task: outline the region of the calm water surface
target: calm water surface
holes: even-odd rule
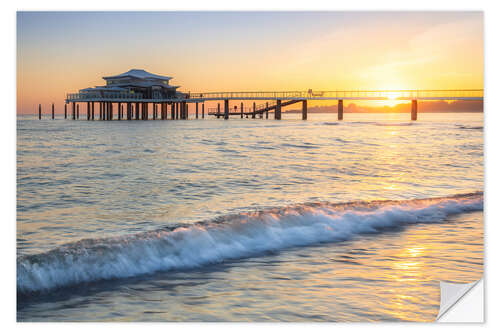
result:
[[[418,122],[408,122],[409,114],[345,114],[344,122],[336,122],[336,114],[311,114],[308,121],[299,120],[300,115],[286,115],[282,121],[252,119],[168,121],[93,121],[36,120],[32,117],[17,118],[17,243],[18,321],[152,320],[159,321],[343,321],[392,320],[433,321],[439,310],[439,281],[469,282],[482,277],[483,257],[482,189],[483,185],[483,114],[420,114]]]

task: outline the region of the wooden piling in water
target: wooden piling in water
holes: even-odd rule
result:
[[[55,119],[55,116],[54,103],[52,103],[52,119]]]
[[[64,119],[67,119],[67,103],[65,103],[64,106]]]
[[[343,100],[338,100],[338,120],[343,120]]]
[[[281,120],[281,100],[277,100],[276,102],[277,102],[275,111],[274,115],[275,113],[275,120]]]
[[[229,119],[229,101],[230,100],[226,99],[224,101],[224,119],[227,120]]]
[[[91,105],[91,111],[92,109],[91,114],[91,119],[94,120],[94,102],[92,102]]]
[[[184,102],[185,108],[185,118],[183,119],[188,120],[189,118],[189,104],[186,102]]]
[[[87,120],[90,120],[90,102],[87,102]]]
[[[102,120],[102,102],[99,102],[99,120]]]
[[[244,113],[243,108],[243,102],[241,102],[240,107],[240,111],[241,119],[243,119],[243,111]]]
[[[79,118],[79,104],[77,104],[77,116],[76,114],[78,120]]]
[[[253,108],[252,115],[252,119],[255,119],[256,113],[256,104],[257,103],[253,102]]]
[[[217,108],[217,119],[221,118],[220,117],[220,103],[218,103]]]
[[[196,102],[196,119],[198,119],[198,109],[199,105],[198,107],[198,102]]]
[[[202,103],[202,119],[204,119],[205,113],[204,103]]]
[[[73,102],[72,103],[72,119],[75,120],[76,118],[76,108],[75,104],[77,103]]]
[[[121,120],[122,117],[121,112],[122,114],[121,110],[121,106],[122,108],[121,102],[119,102],[117,103],[118,109],[118,120]]]
[[[38,117],[40,121],[41,118],[41,104],[39,104],[38,113]]]
[[[268,103],[267,101],[266,104],[266,112],[265,110],[266,115],[266,119],[268,119],[269,114]]]
[[[307,100],[303,100],[302,103],[302,120],[307,120]]]
[[[411,107],[411,119],[412,121],[416,121],[417,119],[417,100],[412,100]]]

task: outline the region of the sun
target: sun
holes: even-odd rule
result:
[[[391,100],[395,100],[401,97],[401,93],[396,91],[390,91],[385,94],[388,99]]]

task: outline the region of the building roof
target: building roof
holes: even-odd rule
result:
[[[82,92],[97,91],[127,91],[127,89],[118,87],[111,87],[97,86],[93,88],[91,87],[79,90]]]
[[[150,73],[142,69],[132,69],[122,74],[121,74],[113,76],[109,76],[103,77],[104,80],[121,78],[126,77],[131,77],[141,79],[150,79],[169,80],[173,78],[171,77],[158,75]]]

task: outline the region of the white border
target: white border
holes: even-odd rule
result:
[[[428,330],[440,330],[444,328],[467,332],[481,328],[499,327],[498,308],[494,304],[498,295],[498,266],[499,242],[496,238],[500,237],[498,212],[495,208],[500,197],[498,145],[500,141],[500,106],[497,98],[500,55],[499,49],[500,33],[500,17],[498,9],[498,1],[451,1],[421,0],[417,1],[355,0],[334,2],[330,1],[296,0],[273,2],[266,0],[256,0],[240,3],[231,0],[191,1],[135,1],[123,0],[115,3],[92,0],[83,2],[22,0],[15,2],[4,2],[1,10],[2,60],[2,73],[4,77],[1,81],[3,99],[1,125],[2,160],[1,167],[2,187],[1,191],[2,233],[2,270],[0,285],[2,289],[1,322],[5,332],[14,329],[23,331],[56,332],[98,330],[128,332],[147,329],[149,333],[177,329],[185,331],[221,332],[246,332],[279,330],[297,332],[301,332],[307,329],[328,332],[339,329],[380,332],[394,331],[419,332],[423,329]],[[486,325],[434,324],[398,324],[384,323],[375,325],[363,324],[280,324],[118,324],[17,324],[15,300],[16,296],[15,264],[16,186],[15,182],[16,162],[16,103],[16,65],[16,10],[220,10],[458,10],[483,10],[485,21],[485,171],[486,178],[485,187],[485,287],[487,292],[485,308]]]

